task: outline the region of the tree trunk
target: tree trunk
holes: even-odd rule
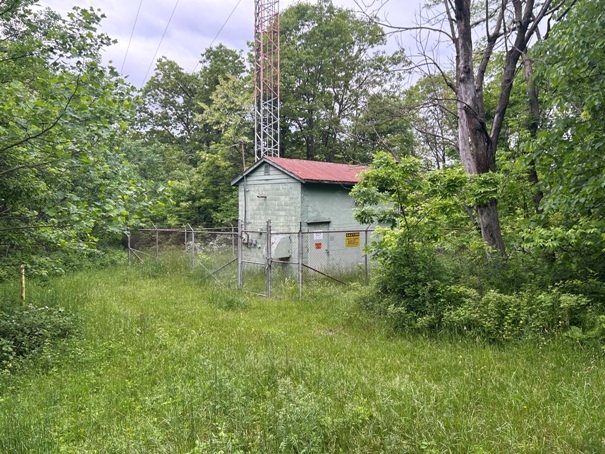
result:
[[[316,145],[314,129],[314,120],[311,114],[308,120],[308,125],[309,131],[306,136],[307,154],[307,160],[315,160],[316,154]]]
[[[473,69],[472,31],[470,21],[470,2],[466,0],[455,0],[455,16],[458,33],[457,48],[457,73],[456,88],[458,101],[459,143],[461,161],[467,174],[482,174],[496,170],[495,161],[495,146],[492,142],[486,124],[482,88],[475,86],[475,75]],[[505,255],[505,247],[501,232],[497,208],[497,201],[493,199],[484,204],[475,206],[478,215],[483,240],[490,246],[499,250],[501,254]]]
[[[522,56],[524,67],[524,75],[526,80],[529,103],[529,117],[527,126],[531,137],[534,141],[536,139],[539,125],[540,113],[538,90],[533,81],[533,70],[532,63],[525,53]],[[539,181],[535,165],[535,160],[530,160],[528,180],[533,185],[537,185],[538,181]],[[541,190],[534,191],[533,198],[534,206],[536,213],[540,214],[542,211],[540,207],[540,203],[544,196]]]
[[[505,253],[505,247],[502,235],[501,233],[497,207],[497,199],[493,199],[484,205],[477,205],[475,208],[478,215],[481,229],[482,239],[489,245],[495,248],[504,255]]]

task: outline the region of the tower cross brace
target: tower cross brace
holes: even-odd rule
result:
[[[279,157],[280,129],[279,125],[280,109],[280,29],[279,0],[255,0],[254,66],[255,144],[255,159],[258,160],[265,156]]]

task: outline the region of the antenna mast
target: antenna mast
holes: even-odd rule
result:
[[[255,86],[255,160],[259,160],[264,156],[270,156],[279,157],[280,130],[279,126],[280,106],[280,31],[279,0],[255,0],[254,68]]]

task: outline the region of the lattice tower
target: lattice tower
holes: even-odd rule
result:
[[[255,0],[255,30],[254,61],[255,83],[255,157],[257,161],[264,156],[279,157],[280,130],[279,126],[280,106],[280,33],[279,0]]]

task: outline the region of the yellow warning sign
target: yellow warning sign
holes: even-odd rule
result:
[[[360,240],[360,232],[346,232],[345,245],[347,247],[359,247],[361,243]]]

